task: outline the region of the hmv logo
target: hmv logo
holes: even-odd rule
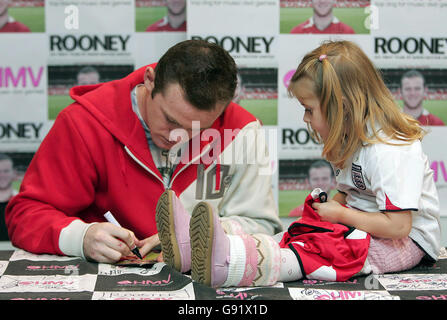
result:
[[[445,163],[441,160],[442,161],[433,161],[430,166],[433,171],[433,177],[435,182],[438,183],[447,182],[447,172]]]
[[[39,86],[41,82],[44,69],[44,67],[42,66],[38,68],[32,67],[27,67],[23,66],[18,68],[8,67],[0,67],[0,88],[15,88],[20,87],[24,88],[32,86],[34,88]]]

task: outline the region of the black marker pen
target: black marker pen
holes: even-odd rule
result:
[[[109,222],[119,227],[121,227],[121,226],[118,222],[114,217],[110,211],[109,211],[105,213],[104,216],[108,222]],[[140,259],[142,259],[142,257],[137,246],[134,244],[135,247],[132,249],[130,250]]]

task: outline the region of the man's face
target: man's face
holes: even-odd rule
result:
[[[183,14],[185,12],[186,6],[186,0],[166,0],[166,5],[168,10],[170,14],[177,15]]]
[[[327,167],[316,167],[318,168],[314,168],[310,169],[309,174],[309,183],[311,187],[312,190],[316,188],[321,188],[324,192],[328,193],[332,187],[332,172],[331,168]]]
[[[0,190],[5,190],[10,188],[14,179],[14,175],[13,164],[11,160],[6,159],[4,160],[0,160]]]
[[[403,78],[401,85],[401,92],[403,100],[405,106],[411,109],[416,109],[422,106],[422,102],[424,98],[425,90],[424,86],[423,79],[419,77],[412,77],[410,78]]]
[[[9,0],[0,0],[0,16],[4,14],[8,11]]]
[[[332,10],[335,3],[335,0],[312,0],[312,6],[315,14],[323,17],[328,15],[332,13]]]
[[[147,111],[148,115],[147,120],[153,142],[159,147],[166,150],[172,148],[176,143],[180,142],[177,133],[180,131],[173,131],[177,129],[182,130],[185,134],[181,141],[184,142],[193,137],[193,121],[198,121],[200,125],[201,130],[211,127],[214,122],[221,114],[224,110],[226,105],[219,103],[212,111],[199,110],[184,99],[181,87],[177,84],[169,84],[165,89],[165,93],[158,93],[151,99],[147,105]]]
[[[99,74],[96,72],[89,72],[85,73],[79,73],[77,77],[78,85],[90,85],[99,83]]]

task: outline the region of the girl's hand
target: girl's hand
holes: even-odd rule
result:
[[[160,244],[158,233],[151,236],[149,237],[140,241],[136,242],[136,244],[139,248],[140,252],[143,257],[147,255],[150,251]],[[163,258],[162,253],[161,251],[158,257],[157,256],[157,261],[159,262],[163,262]]]
[[[326,221],[332,223],[339,223],[341,219],[341,217],[344,211],[345,207],[343,206],[338,202],[334,200],[328,200],[327,202],[323,203],[313,202],[312,207],[318,214],[321,218],[322,221]]]

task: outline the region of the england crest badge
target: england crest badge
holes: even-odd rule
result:
[[[353,183],[357,188],[361,190],[365,190],[366,188],[362,172],[362,167],[353,163],[352,164],[352,169],[351,174]]]

